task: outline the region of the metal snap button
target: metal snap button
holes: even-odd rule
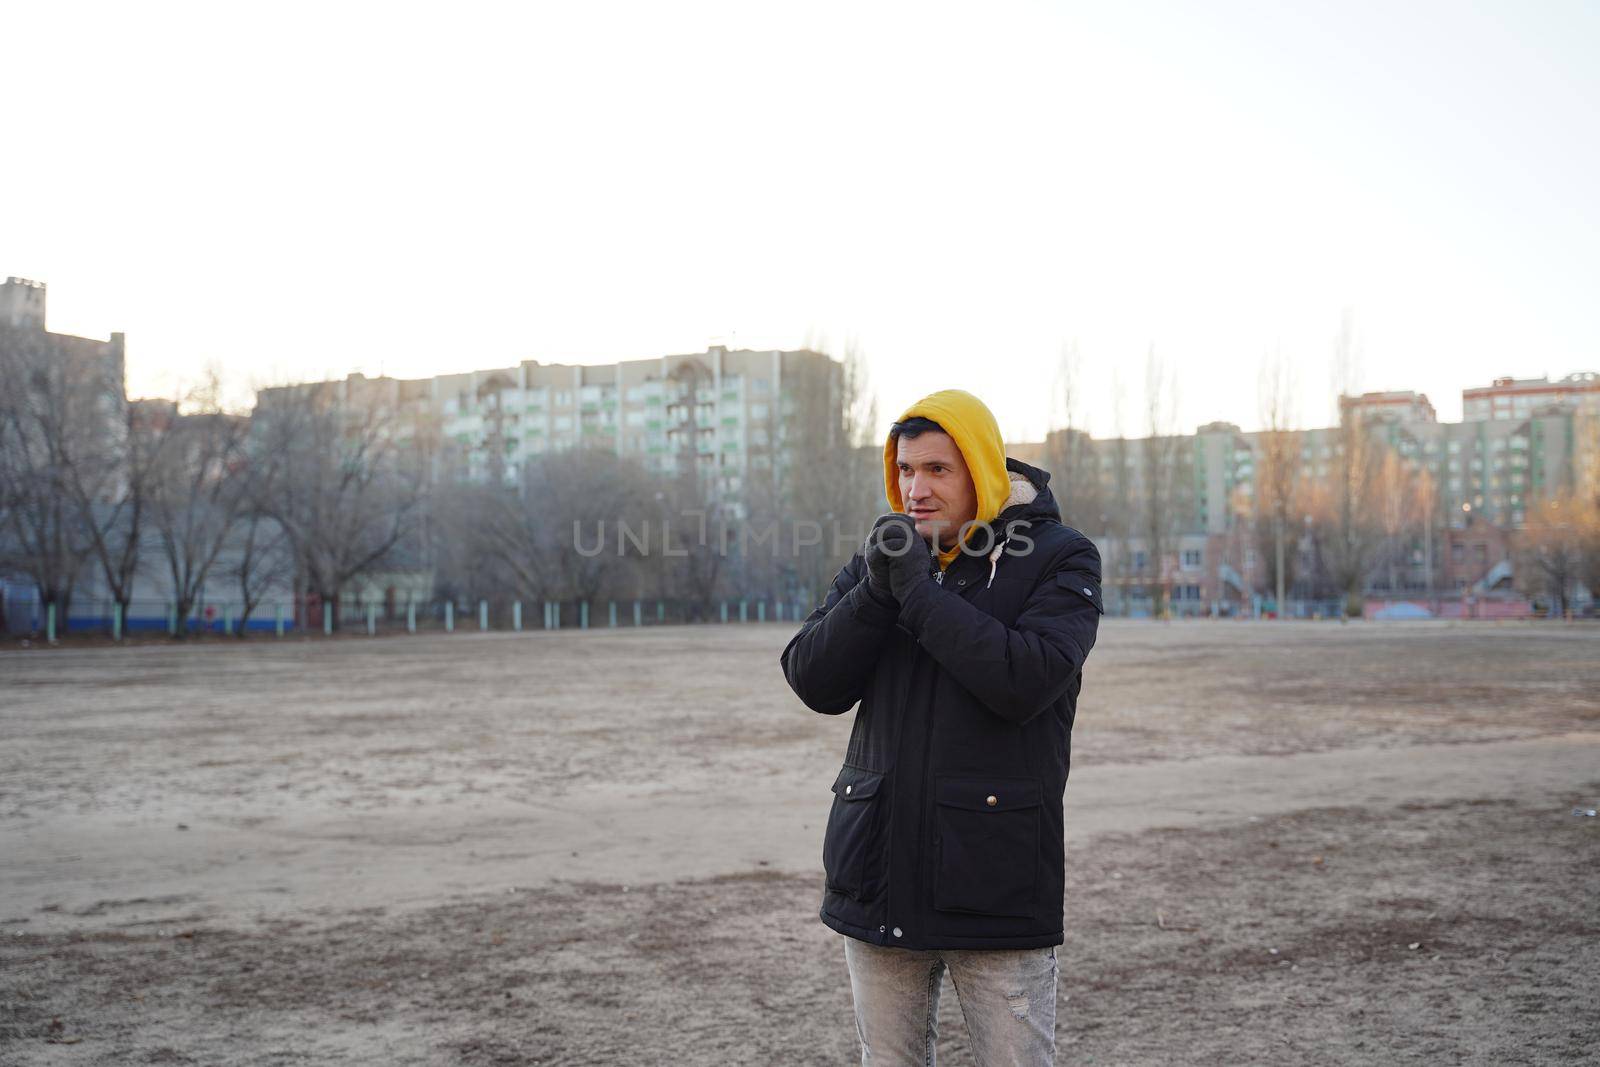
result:
[[[894,937],[898,938],[902,937],[902,931],[900,927],[895,927],[892,932]]]
[[[1083,590],[1083,593],[1088,596],[1093,596],[1092,590],[1086,586]]]
[[[997,806],[998,801],[996,795],[989,795],[986,799],[986,804],[991,807]]]
[[[851,794],[853,787],[849,785],[847,785],[844,791],[846,795]]]

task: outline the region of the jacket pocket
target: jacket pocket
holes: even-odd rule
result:
[[[883,867],[880,827],[883,821],[880,812],[884,800],[880,796],[883,774],[845,765],[833,784],[834,798],[825,833],[823,859],[827,888],[858,901],[870,901],[878,895]]]
[[[1036,912],[1041,798],[1040,782],[1032,778],[944,777],[936,779],[936,866],[933,904],[936,909],[990,915],[1029,917]]]
[[[1098,577],[1088,571],[1065,571],[1057,573],[1056,580],[1058,585],[1078,596],[1092,605],[1099,614],[1104,614],[1104,608],[1101,583]]]

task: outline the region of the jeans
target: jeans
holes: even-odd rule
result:
[[[1050,1067],[1054,1057],[1057,962],[1055,949],[914,951],[874,945],[846,937],[845,946],[864,1067],[933,1067],[936,1059],[937,1017],[941,980],[948,967],[979,1067]]]

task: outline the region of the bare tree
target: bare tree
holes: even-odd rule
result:
[[[1119,368],[1113,364],[1110,403],[1113,423],[1111,439],[1105,443],[1103,455],[1111,460],[1110,470],[1100,479],[1101,510],[1098,525],[1105,542],[1102,546],[1104,582],[1114,592],[1113,601],[1122,612],[1127,610],[1126,599],[1130,582],[1134,581],[1130,545],[1138,523],[1139,501],[1131,474],[1134,462],[1131,445],[1127,436],[1126,391]]]
[[[868,379],[864,354],[857,344],[846,345],[844,360],[807,360],[787,369],[776,429],[780,444],[775,457],[773,485],[781,516],[790,528],[788,581],[796,592],[819,593],[858,544],[876,515],[887,507],[882,464],[882,441],[877,435],[877,403]]]
[[[1373,495],[1377,512],[1377,521],[1384,538],[1383,555],[1387,571],[1387,587],[1391,595],[1399,592],[1398,564],[1403,558],[1406,546],[1402,538],[1412,526],[1415,479],[1398,454],[1390,449],[1384,449],[1377,464]]]
[[[1432,471],[1425,467],[1417,471],[1412,491],[1412,515],[1421,528],[1423,540],[1423,565],[1425,587],[1431,610],[1435,585],[1433,555],[1434,533],[1437,522],[1437,514],[1440,496],[1436,479]]]
[[[1293,400],[1294,388],[1291,365],[1280,350],[1264,363],[1258,381],[1258,395],[1264,429],[1258,436],[1255,473],[1258,541],[1274,589],[1278,618],[1284,618],[1286,596],[1293,583],[1292,572],[1295,555],[1285,551],[1301,468],[1296,435],[1293,431]]]
[[[280,472],[263,511],[279,523],[294,548],[301,583],[324,604],[337,608],[345,585],[393,557],[401,545],[418,533],[424,502],[424,454],[404,444],[406,429],[392,403],[377,393],[350,393],[347,383],[329,382],[266,390],[260,393],[252,428],[251,454],[275,456]],[[338,626],[337,609],[331,619]]]
[[[539,499],[526,491],[507,492],[497,487],[448,484],[439,487],[431,498],[442,536],[438,562],[441,581],[452,593],[459,591],[474,599],[494,599],[494,594],[535,603],[560,598],[565,594],[558,561],[558,539],[572,540],[573,530]],[[523,465],[524,485],[538,485],[540,467],[560,460],[557,454]]]
[[[1334,379],[1338,386],[1340,417],[1329,481],[1333,503],[1332,528],[1321,543],[1329,569],[1343,597],[1343,617],[1361,613],[1361,592],[1383,530],[1375,520],[1375,490],[1381,454],[1358,410],[1344,401],[1357,395],[1359,384],[1359,351],[1355,337],[1353,314],[1347,310],[1342,318],[1334,349]]]
[[[1600,408],[1592,407],[1578,413],[1575,428],[1577,462],[1574,479],[1575,495],[1580,502],[1585,502],[1589,519],[1586,533],[1582,540],[1581,577],[1592,597],[1600,601]]]
[[[249,500],[240,471],[245,462],[243,447],[249,427],[246,418],[220,410],[220,381],[214,372],[186,400],[187,412],[180,414],[166,431],[167,441],[152,467],[149,490],[151,515],[171,583],[177,637],[186,635],[186,620],[203,592],[210,573]]]
[[[632,560],[639,557],[646,520],[654,506],[653,491],[644,471],[632,460],[620,458],[604,448],[582,448],[547,456],[528,466],[522,528],[533,533],[533,539],[523,543],[520,558],[534,564],[524,572],[551,584],[561,595],[581,602],[638,592]]]
[[[1586,565],[1586,550],[1595,543],[1600,527],[1600,519],[1594,503],[1575,492],[1569,491],[1541,499],[1531,508],[1518,540],[1524,568],[1540,575],[1557,614],[1565,616],[1569,613],[1576,585],[1591,565]]]
[[[118,439],[102,441],[96,454],[76,457],[69,467],[67,486],[110,594],[125,621],[128,617],[135,585],[144,564],[143,554],[152,485],[177,416],[177,403],[147,399],[126,404],[126,430]]]
[[[1052,488],[1065,520],[1079,529],[1104,535],[1106,522],[1105,502],[1093,440],[1084,425],[1082,410],[1082,355],[1075,341],[1062,347],[1058,363],[1056,394],[1063,425],[1046,435],[1050,446],[1046,459],[1052,478]]]
[[[237,634],[244,638],[250,620],[269,592],[292,580],[294,569],[294,557],[287,533],[257,503],[257,496],[245,489],[248,502],[236,522],[233,545],[238,551],[228,572],[238,587],[241,606]]]
[[[1145,397],[1147,438],[1142,444],[1143,482],[1141,531],[1146,543],[1146,572],[1152,597],[1152,612],[1156,618],[1167,616],[1168,555],[1174,542],[1177,520],[1175,496],[1179,441],[1176,424],[1176,390],[1171,372],[1152,347],[1147,352]]]
[[[55,608],[59,628],[67,629],[72,595],[83,568],[94,552],[93,538],[73,494],[75,465],[107,454],[124,428],[121,385],[106,366],[63,349],[52,336],[40,331],[0,326],[0,482],[5,488],[6,536],[0,546],[0,569],[22,574],[34,581],[41,603]]]

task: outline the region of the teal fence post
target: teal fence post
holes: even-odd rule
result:
[[[739,603],[739,619],[740,623],[744,623],[748,622],[748,602],[742,599]]]
[[[447,600],[445,607],[445,628],[447,633],[452,633],[454,629],[454,607],[453,600]]]
[[[608,624],[611,629],[617,627],[617,611],[615,601],[608,602]]]
[[[113,639],[118,642],[122,639],[123,619],[123,611],[121,603],[114,603],[113,608],[112,619]]]
[[[636,628],[642,626],[642,610],[640,601],[635,599],[633,603],[633,624]]]
[[[283,637],[285,628],[284,623],[284,609],[283,605],[280,601],[276,606],[275,619],[275,626],[276,636],[280,638]]]
[[[766,609],[765,601],[763,600],[758,602],[757,607],[757,622],[766,622]]]
[[[656,618],[658,623],[665,622],[664,601],[658,599],[657,604]]]
[[[522,604],[519,599],[513,603],[513,630],[520,633],[522,629]]]
[[[725,600],[720,603],[720,622],[726,624],[728,620],[729,615],[727,602]]]
[[[223,632],[225,636],[231,636],[233,630],[232,619],[232,607],[231,602],[224,605],[224,617]]]
[[[779,600],[775,602],[776,621],[782,622],[784,618],[784,606],[783,601]]]
[[[407,630],[409,634],[415,634],[416,630],[416,621],[415,600],[408,598],[407,605]]]
[[[374,636],[376,631],[376,604],[370,601],[367,606],[367,631],[369,636]]]
[[[480,631],[487,631],[488,627],[488,605],[486,600],[480,600],[479,605],[479,627]]]
[[[46,627],[48,643],[55,643],[56,639],[57,617],[57,605],[52,601],[47,607],[46,615],[47,619]]]
[[[327,602],[323,602],[323,628],[325,636],[331,636],[333,629],[333,606]]]
[[[587,629],[589,625],[589,602],[585,600],[580,603],[580,629]]]

